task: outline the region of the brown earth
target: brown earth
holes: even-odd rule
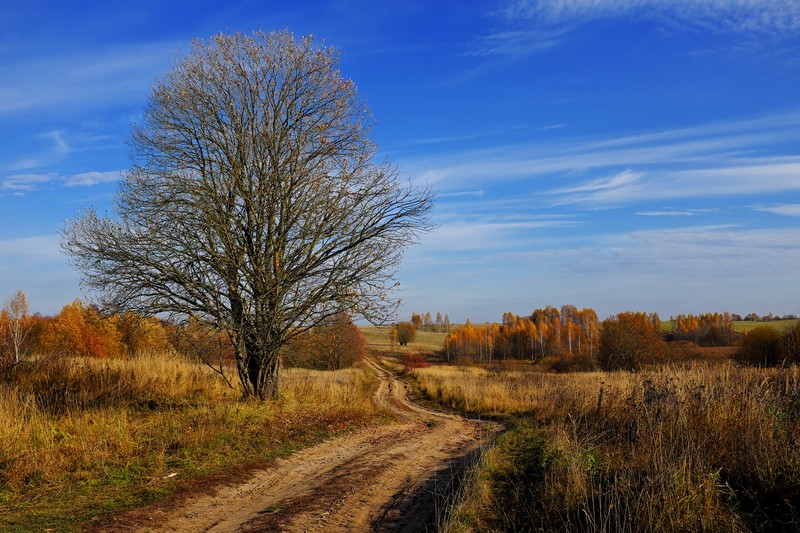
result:
[[[369,359],[368,364],[379,374],[380,383],[374,399],[378,404],[397,415],[399,421],[389,425],[367,428],[343,437],[328,441],[276,462],[274,467],[254,472],[240,485],[227,484],[199,494],[173,508],[155,508],[132,513],[115,519],[107,530],[126,531],[185,531],[234,532],[277,531],[294,532],[317,531],[400,531],[405,532],[434,531],[437,518],[458,481],[463,468],[500,429],[497,425],[467,420],[458,416],[429,410],[410,401],[404,383]]]

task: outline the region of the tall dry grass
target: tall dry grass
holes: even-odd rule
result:
[[[373,420],[377,413],[371,399],[374,377],[364,368],[328,372],[291,369],[282,374],[284,397],[277,402],[240,401],[240,394],[226,386],[223,380],[207,367],[169,356],[153,356],[120,361],[103,361],[88,359],[51,359],[20,366],[0,386],[0,530],[82,529],[96,515],[151,501],[190,486],[192,480],[260,463],[308,444]]]
[[[476,368],[427,368],[413,371],[419,387],[428,397],[444,405],[486,415],[515,416],[514,427],[487,456],[475,476],[472,493],[448,527],[453,531],[512,530],[654,531],[800,531],[800,371],[796,368],[763,370],[738,368],[732,365],[696,366],[634,373],[599,373],[560,375],[513,372],[492,373]]]

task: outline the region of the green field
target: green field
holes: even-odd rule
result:
[[[796,325],[800,320],[775,320],[773,321],[760,322],[750,321],[734,321],[733,324],[735,331],[740,332],[749,331],[757,327],[762,326],[770,327],[779,331],[784,332]]]
[[[750,331],[760,326],[766,326],[777,330],[782,333],[796,325],[800,320],[775,320],[771,321],[733,321],[733,326],[735,331],[740,332]],[[667,333],[672,332],[673,329],[672,322],[668,320],[661,320],[661,331]]]
[[[391,326],[360,326],[359,328],[367,340],[368,347],[379,351],[405,353],[429,353],[436,352],[443,348],[446,335],[444,332],[435,332],[417,331],[415,341],[405,346],[401,347],[396,344],[392,345],[390,336]]]

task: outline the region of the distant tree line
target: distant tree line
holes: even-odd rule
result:
[[[675,340],[691,341],[701,346],[731,346],[738,340],[739,334],[734,330],[733,323],[734,318],[729,312],[721,313],[707,313],[699,315],[685,315],[681,314],[676,317],[671,317],[672,333]]]
[[[743,316],[735,313],[730,315],[733,321],[741,321],[764,322],[787,320],[798,320],[797,316],[793,314],[787,314],[782,316],[771,313],[761,316],[757,313],[753,312]]]
[[[437,311],[435,321],[432,317],[430,311],[423,314],[413,313],[411,315],[411,322],[417,330],[421,331],[436,332],[450,332],[451,326],[449,317],[446,313],[443,317],[441,313]]]
[[[234,350],[228,335],[191,319],[179,324],[168,320],[134,314],[107,314],[95,305],[88,305],[78,299],[64,306],[57,315],[30,314],[25,294],[20,290],[0,311],[0,368],[9,368],[31,357],[88,357],[104,359],[121,359],[151,354],[170,353],[202,361],[221,371],[223,366],[235,364]],[[297,337],[285,347],[283,356],[287,365],[328,370],[349,367],[366,352],[366,340],[346,313],[339,313]]]
[[[663,331],[658,313],[624,312],[611,316],[600,322],[592,308],[579,309],[571,304],[559,308],[550,306],[535,310],[528,316],[518,316],[509,312],[504,314],[501,322],[478,327],[469,322],[451,331],[446,338],[442,354],[447,361],[469,361],[483,363],[509,359],[526,359],[550,364],[554,370],[601,368],[607,370],[635,370],[647,364],[657,364],[702,357],[698,347],[738,346],[734,357],[741,365],[772,366],[800,362],[800,322],[784,333],[767,326],[761,326],[748,333],[741,334],[735,331],[733,323],[737,316],[729,313],[682,314],[670,319],[671,331]]]
[[[493,324],[483,327],[476,327],[468,321],[465,325],[454,330],[447,336],[443,352],[448,361],[467,359],[483,362],[489,362],[499,359],[522,359],[539,360],[554,356],[564,356],[573,359],[592,359],[596,353],[599,341],[599,331],[597,313],[593,310],[588,308],[580,310],[572,305],[566,305],[559,309],[551,306],[534,310],[529,316],[518,316],[510,312],[504,313],[501,324]]]

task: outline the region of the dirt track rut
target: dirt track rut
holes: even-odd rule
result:
[[[364,429],[343,437],[325,442],[277,462],[274,467],[253,473],[248,480],[239,485],[221,487],[211,494],[197,497],[166,515],[149,517],[148,523],[132,529],[140,531],[205,531],[209,532],[260,531],[310,532],[395,531],[411,532],[431,530],[436,505],[465,460],[491,437],[496,428],[449,414],[429,410],[409,401],[405,385],[370,359],[368,363],[378,373],[380,383],[375,395],[376,402],[399,415],[400,421],[389,425]]]

